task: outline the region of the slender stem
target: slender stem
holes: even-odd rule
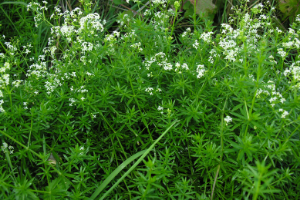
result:
[[[213,197],[215,186],[217,179],[220,167],[220,165],[219,163],[217,170],[214,181],[213,186],[213,188],[211,194],[211,200],[213,199]]]

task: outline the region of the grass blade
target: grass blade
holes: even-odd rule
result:
[[[126,160],[117,168],[107,177],[104,181],[96,190],[93,194],[91,198],[94,199],[114,178],[117,175],[121,172],[124,167],[125,167],[134,160],[142,155],[146,150],[144,150],[137,153],[130,157]]]
[[[14,4],[19,5],[17,4],[22,5],[23,5],[27,7],[28,4],[27,4],[23,2],[4,2],[0,4],[0,5],[5,4]]]
[[[118,167],[103,183],[99,186],[91,197],[90,199],[95,199],[99,194],[112,179],[128,164],[136,158],[142,154],[142,155],[134,165],[117,181],[104,195],[100,198],[101,200],[105,198],[123,179],[142,161],[149,152],[153,149],[157,142],[161,140],[164,136],[179,120],[175,120],[157,140],[146,150],[140,152],[134,155],[129,158]],[[127,161],[129,162],[125,165],[123,164],[127,162]],[[129,160],[130,158],[130,162]]]

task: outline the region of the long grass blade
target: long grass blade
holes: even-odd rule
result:
[[[91,198],[93,199],[100,194],[100,193],[114,178],[117,175],[130,163],[134,160],[142,155],[146,150],[144,150],[137,153],[130,157],[126,160],[117,168],[106,178],[102,184],[98,187],[94,193]]]
[[[18,4],[23,5],[27,7],[28,4],[27,4],[23,2],[2,2],[4,3],[0,3],[0,5],[5,4],[16,4],[17,5]]]
[[[134,160],[134,159],[131,158],[133,157],[137,158],[138,156],[142,154],[142,155],[134,165],[117,181],[104,195],[100,198],[101,200],[105,198],[123,179],[142,161],[145,157],[164,136],[179,120],[175,120],[157,140],[146,150],[140,152],[136,154],[129,158],[118,167],[103,183],[99,186],[91,197],[90,199],[95,199],[108,183],[110,183],[110,181],[127,165],[123,165],[124,163],[128,161],[128,163],[127,164]],[[129,161],[127,160],[132,159]],[[110,176],[113,175],[112,177]]]

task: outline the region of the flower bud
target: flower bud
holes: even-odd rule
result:
[[[180,7],[180,3],[177,1],[175,1],[174,5],[176,9],[176,10]]]

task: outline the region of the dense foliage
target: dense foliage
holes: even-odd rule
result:
[[[114,22],[92,11],[90,3],[84,4],[82,9],[64,10],[58,6],[53,7],[51,16],[45,14],[48,8],[46,1],[41,4],[32,2],[27,5],[28,11],[34,15],[34,24],[40,33],[49,26],[49,33],[35,35],[41,43],[36,42],[25,44],[17,40],[7,41],[5,35],[1,36],[0,43],[4,51],[0,56],[0,138],[2,144],[0,158],[0,199],[93,199],[101,197],[107,199],[296,199],[300,197],[299,156],[300,99],[299,95],[300,81],[300,14],[285,33],[272,22],[274,7],[257,4],[249,8],[246,2],[233,8],[234,12],[228,23],[222,23],[220,27],[214,27],[212,21],[192,15],[192,26],[181,33],[175,32],[175,25],[180,16],[180,1],[152,0],[145,8],[141,2],[129,1],[139,9],[144,8],[142,15],[119,14],[117,20],[120,30],[108,31]]]

